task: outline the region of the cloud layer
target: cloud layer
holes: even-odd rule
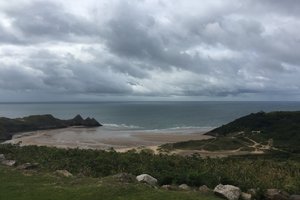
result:
[[[241,0],[214,0],[205,2],[193,0],[180,0],[175,2],[170,0],[122,0],[98,1],[94,0],[78,1],[60,1],[12,0],[0,2],[0,101],[33,100],[56,100],[147,99],[163,99],[208,100],[212,99],[241,100],[300,100],[300,2],[296,0],[281,1],[277,0]]]

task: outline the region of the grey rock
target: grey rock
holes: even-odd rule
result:
[[[13,166],[17,163],[16,162],[15,160],[3,160],[0,162],[4,165],[9,166]]]
[[[119,182],[128,183],[132,183],[136,181],[136,177],[134,175],[127,173],[118,173],[120,174],[113,175],[113,178],[117,179]]]
[[[56,170],[55,173],[60,176],[67,177],[72,177],[73,176],[69,171],[65,170]]]
[[[191,190],[190,186],[189,186],[186,184],[182,184],[177,187],[182,190],[187,190],[185,191],[190,190]]]
[[[172,185],[162,185],[161,188],[167,190],[177,190],[178,188],[176,186]]]
[[[5,160],[5,158],[4,154],[0,154],[0,161]]]
[[[18,166],[17,169],[25,170],[34,169],[38,167],[38,163],[25,163],[23,164]]]
[[[288,200],[289,198],[289,194],[287,192],[279,190],[280,189],[267,189],[266,193],[265,194],[266,199],[273,200]]]
[[[157,183],[157,179],[147,174],[142,174],[138,176],[137,175],[136,180],[139,182],[146,183],[152,186],[155,186]]]
[[[300,195],[291,195],[290,198],[290,200],[300,200]]]
[[[199,187],[199,191],[202,193],[208,193],[212,191],[212,190],[205,185],[203,185]]]
[[[242,192],[241,195],[241,199],[244,200],[251,200],[252,199],[252,195],[251,194]]]
[[[240,198],[241,192],[240,188],[239,188],[235,186],[229,185],[224,185],[221,184],[217,185],[214,189],[214,193],[219,196],[220,196],[229,200],[238,200]]]

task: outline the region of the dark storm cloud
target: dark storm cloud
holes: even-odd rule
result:
[[[16,28],[20,32],[19,37],[15,41],[18,42],[22,42],[29,45],[33,43],[43,42],[51,40],[58,41],[58,40],[67,41],[73,41],[80,37],[80,40],[89,40],[94,37],[96,37],[97,32],[97,28],[93,25],[91,21],[67,12],[60,4],[44,1],[38,1],[36,2],[27,4],[23,6],[21,5],[7,8],[3,11],[5,15],[12,19],[12,26]],[[6,37],[8,37],[10,33],[6,33]],[[11,40],[12,44],[14,40]]]
[[[170,96],[225,97],[241,99],[254,97],[259,99],[290,94],[292,99],[299,97],[300,82],[298,81],[300,74],[300,38],[299,34],[300,24],[300,1],[254,0],[240,1],[236,0],[224,1],[217,0],[206,2],[187,0],[179,0],[176,5],[170,1],[121,1],[117,0],[104,2],[95,1],[79,2],[68,1],[60,2],[55,0],[45,1],[28,0],[20,3],[16,1],[5,3],[0,7],[0,89],[8,91],[19,91],[21,95],[29,91],[44,91],[59,96],[63,94],[102,95],[138,96]]]

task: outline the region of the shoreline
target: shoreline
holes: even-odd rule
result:
[[[142,148],[148,148],[153,150],[156,152],[158,147],[163,144],[191,140],[200,140],[212,138],[211,136],[204,135],[205,131],[194,130],[187,132],[181,132],[177,130],[176,132],[172,133],[168,131],[162,130],[162,132],[145,130],[118,130],[106,129],[102,127],[98,128],[68,127],[68,128],[45,130],[26,132],[17,134],[10,140],[5,141],[4,143],[19,144],[22,146],[30,145],[45,146],[64,148],[99,149],[106,150],[112,148],[119,152],[124,152],[127,150]]]
[[[159,150],[161,145],[168,143],[173,143],[192,140],[205,140],[213,138],[213,136],[205,135],[206,131],[202,131],[195,129],[178,131],[172,132],[164,130],[166,129],[153,131],[151,130],[127,130],[113,129],[105,127],[92,127],[94,128],[78,127],[73,127],[35,131],[16,134],[12,139],[2,143],[18,144],[21,146],[27,146],[31,145],[38,146],[43,146],[70,149],[75,148],[84,149],[105,150],[109,150],[113,149],[117,152],[122,153],[133,150],[137,152],[144,150],[148,150],[156,154],[162,153],[169,154],[175,154],[184,156],[188,156],[196,153],[202,157],[209,157],[213,158],[220,157],[226,157],[236,155],[263,154],[263,151],[241,151],[240,149],[232,150],[209,151],[203,150],[186,150],[178,149],[167,152],[162,152]]]

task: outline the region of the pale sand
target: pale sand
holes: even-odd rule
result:
[[[17,135],[11,140],[5,143],[20,143],[20,145],[52,146],[62,148],[70,148],[93,149],[108,149],[113,148],[118,151],[123,152],[134,148],[137,149],[142,149],[139,147],[143,147],[157,151],[158,146],[167,143],[171,143],[190,140],[202,140],[212,138],[209,136],[203,135],[205,132],[183,133],[161,133],[142,131],[131,131],[109,130],[102,128],[84,128],[73,127],[69,128],[29,132]]]
[[[164,132],[156,133],[158,132],[140,131],[131,131],[109,130],[101,128],[84,128],[72,127],[70,128],[30,132],[15,135],[13,139],[5,142],[6,143],[20,143],[21,146],[26,145],[49,146],[51,147],[66,148],[96,149],[108,150],[112,148],[119,152],[124,152],[135,149],[138,152],[144,149],[149,149],[156,153],[160,153],[158,150],[159,146],[166,143],[171,143],[192,140],[203,140],[213,138],[203,134],[205,133],[200,131],[196,132],[185,132],[181,133],[177,131],[176,133]],[[245,151],[241,151],[239,149],[231,151],[216,151],[194,150],[174,150],[168,154],[189,155],[196,153],[203,157],[225,157],[233,155],[261,154],[265,152],[260,150],[251,152]]]

